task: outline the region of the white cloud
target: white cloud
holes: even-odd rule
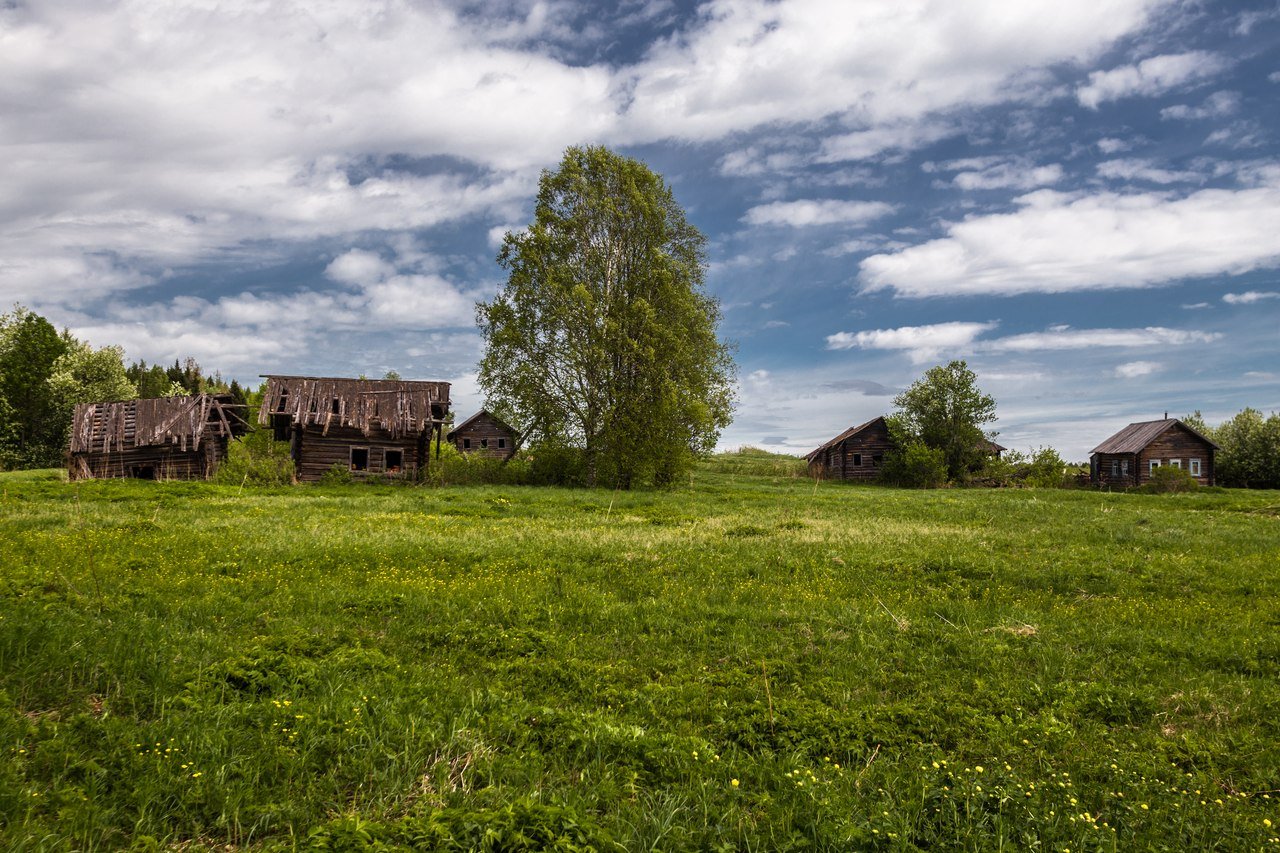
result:
[[[1158,362],[1146,361],[1135,361],[1122,364],[1116,367],[1115,374],[1118,378],[1131,379],[1149,375],[1158,371],[1162,368],[1162,364]]]
[[[1222,298],[1224,302],[1231,305],[1256,303],[1262,300],[1280,298],[1280,292],[1247,291],[1242,293],[1231,293],[1225,294]]]
[[[824,199],[820,200],[800,200],[785,202],[777,202],[756,206],[748,210],[742,220],[752,225],[776,225],[794,227],[818,226],[839,224],[844,225],[861,225],[894,212],[894,206],[883,202],[861,202]]]
[[[1240,93],[1227,91],[1219,91],[1209,96],[1200,107],[1193,107],[1186,105],[1176,105],[1162,109],[1160,114],[1163,119],[1192,120],[1223,117],[1234,113],[1239,109],[1241,102]]]
[[[1109,70],[1091,72],[1088,83],[1077,89],[1077,99],[1081,105],[1093,109],[1105,102],[1132,96],[1154,96],[1186,84],[1210,77],[1226,68],[1229,64],[1223,57],[1204,51],[1192,51],[1186,53],[1162,55],[1149,58],[1138,63]]]
[[[959,188],[965,190],[1014,189],[1025,190],[1057,183],[1061,181],[1064,175],[1063,168],[1057,164],[1039,166],[1017,162],[1006,162],[986,167],[976,171],[964,171],[954,176],[953,183]]]
[[[1133,145],[1132,141],[1110,137],[1099,139],[1097,145],[1101,152],[1108,155],[1130,149]]]
[[[1280,208],[1280,178],[1268,172],[1262,185],[1238,190],[1206,189],[1181,197],[1164,193],[1117,194],[1109,192],[1087,195],[1041,190],[1019,198],[1021,209],[1008,213],[974,216],[950,226],[946,236],[894,253],[872,255],[861,262],[860,273],[865,292],[891,288],[898,296],[919,297],[950,295],[1045,293],[1149,287],[1188,277],[1235,274],[1280,264],[1280,230],[1273,227],[1274,211]]]
[[[889,151],[909,151],[921,148],[957,133],[959,128],[944,122],[931,120],[905,122],[901,121],[883,126],[836,135],[823,140],[817,161],[823,163],[835,163],[870,159]]]
[[[1019,334],[982,342],[979,347],[982,352],[1001,353],[1042,351],[1085,350],[1103,347],[1134,348],[1158,346],[1174,346],[1195,343],[1208,343],[1220,338],[1221,334],[1190,330],[1182,330],[1159,327],[1120,329],[1075,329],[1059,326],[1045,331]]]
[[[1103,178],[1126,180],[1141,180],[1161,184],[1167,184],[1189,182],[1204,183],[1205,176],[1196,172],[1184,170],[1180,171],[1161,168],[1148,159],[1134,158],[1122,158],[1100,162],[1096,167],[1097,173]]]
[[[828,350],[862,349],[907,351],[913,363],[921,363],[934,359],[943,352],[952,352],[969,348],[981,334],[997,327],[997,322],[948,322],[937,324],[872,330],[853,333],[841,332],[827,336],[826,341]]]

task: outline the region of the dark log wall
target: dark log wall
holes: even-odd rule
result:
[[[886,426],[881,423],[875,423],[837,445],[827,449],[815,459],[810,468],[812,473],[828,479],[863,480],[872,480],[880,475],[884,456],[894,448]]]
[[[1138,459],[1138,484],[1150,481],[1151,463],[1154,459],[1162,465],[1170,465],[1175,459],[1183,471],[1190,471],[1190,460],[1200,459],[1200,473],[1196,480],[1203,485],[1214,485],[1214,449],[1201,439],[1175,423],[1142,450]]]
[[[199,480],[211,478],[226,456],[228,439],[221,437],[206,438],[198,449],[181,450],[172,445],[147,446],[106,453],[100,452],[81,452],[69,454],[69,478],[75,480],[87,478],[123,478],[130,477],[161,480]]]
[[[1124,488],[1136,485],[1136,455],[1131,453],[1111,454],[1098,453],[1091,457],[1094,479],[1097,483],[1114,488]]]
[[[305,482],[317,482],[328,471],[336,465],[358,477],[379,476],[383,475],[413,477],[429,455],[426,442],[419,437],[406,435],[396,439],[389,438],[387,433],[375,430],[368,438],[356,428],[331,426],[326,436],[320,427],[310,426],[303,429],[295,428],[293,446],[297,480]],[[361,448],[367,451],[367,467],[364,471],[352,470],[352,448]],[[401,470],[397,472],[387,471],[386,454],[388,450],[402,452]]]
[[[454,446],[461,452],[502,459],[510,458],[514,453],[515,436],[512,432],[485,414],[481,414],[465,427],[452,433]]]

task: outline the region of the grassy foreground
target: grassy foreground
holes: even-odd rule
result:
[[[910,492],[809,482],[764,465],[709,465],[680,491],[621,493],[524,488],[305,488],[258,490],[200,484],[63,482],[51,472],[0,475],[0,848],[32,849],[949,850],[1280,849],[1280,492],[1235,492],[1165,496],[1034,490]]]

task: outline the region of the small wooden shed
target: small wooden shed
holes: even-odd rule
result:
[[[826,479],[871,480],[879,476],[885,453],[894,448],[885,417],[881,416],[846,430],[806,455],[810,475]]]
[[[298,480],[314,482],[335,466],[357,477],[394,476],[416,479],[420,470],[428,465],[431,437],[440,442],[450,403],[450,383],[434,381],[378,380],[325,377],[263,375],[267,382],[258,416],[259,424],[271,424],[277,440],[289,440]]]
[[[247,425],[230,395],[198,395],[78,404],[74,410],[68,456],[68,473],[72,480],[90,478],[209,479],[226,457],[228,442],[246,431]]]
[[[1184,469],[1202,485],[1214,485],[1214,458],[1218,445],[1179,420],[1167,418],[1159,420],[1131,423],[1091,450],[1091,476],[1094,483],[1115,487],[1139,486],[1149,481],[1153,471],[1162,466]]]
[[[447,438],[460,452],[480,455],[493,458],[508,459],[515,453],[518,434],[516,430],[486,410],[481,410],[455,427],[448,433]]]

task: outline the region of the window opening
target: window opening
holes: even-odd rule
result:
[[[332,414],[340,414],[340,398],[333,398],[331,405],[331,410]]]
[[[352,447],[350,450],[350,470],[355,471],[367,471],[369,466],[369,452],[368,448],[360,447]]]
[[[1189,459],[1189,471],[1191,475],[1197,477],[1201,476],[1201,460],[1197,458]]]
[[[385,450],[385,471],[392,474],[401,472],[403,467],[403,451],[398,449],[396,450]]]
[[[463,438],[463,449],[471,449],[471,438]]]
[[[1171,459],[1168,464],[1174,468],[1181,469],[1181,459]]]
[[[880,466],[883,461],[883,454],[872,454],[872,462],[873,466]]]
[[[1149,470],[1153,471],[1161,465],[1160,460],[1156,459],[1151,459],[1149,465]]]
[[[862,454],[858,453],[854,453],[852,459],[852,463],[854,467],[862,467]]]
[[[499,449],[505,449],[505,438],[497,438],[497,445]]]
[[[480,441],[480,447],[486,450],[488,446],[488,442],[487,438],[481,438]]]

